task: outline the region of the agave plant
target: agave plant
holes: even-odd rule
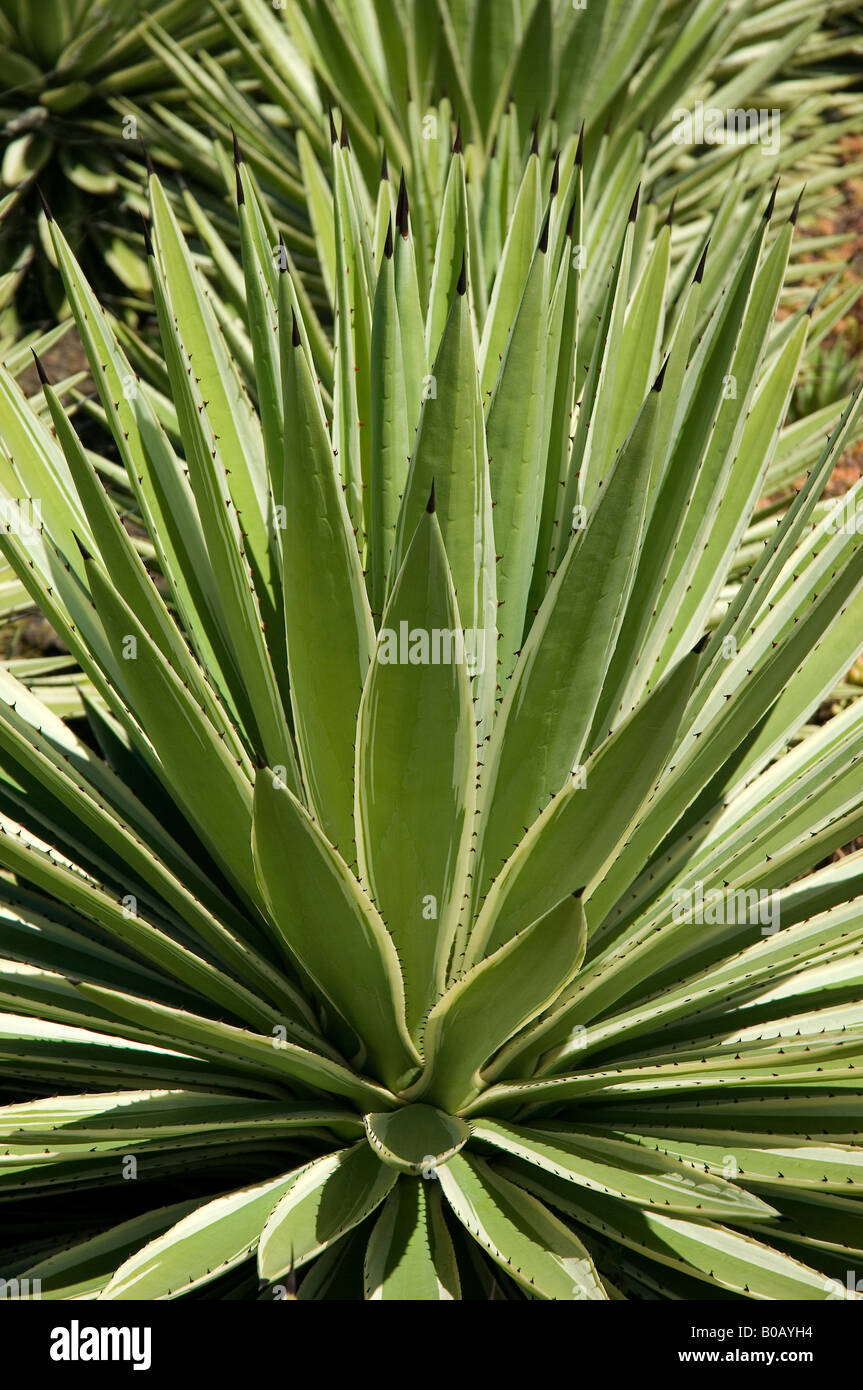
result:
[[[795,223],[766,208],[699,330],[705,262],[674,292],[666,226],[644,261],[635,255],[644,214],[634,204],[612,261],[596,327],[581,317],[583,174],[523,209],[510,226],[486,312],[474,287],[475,246],[464,221],[464,155],[452,156],[427,313],[420,311],[415,245],[405,197],[377,252],[355,185],[351,150],[335,148],[336,318],[333,401],[321,390],[297,285],[242,162],[237,165],[238,216],[257,401],[254,409],[159,179],[151,176],[148,260],[180,445],[164,429],[55,221],[49,226],[68,297],[156,559],[146,568],[43,371],[54,436],[0,369],[0,484],[8,515],[1,549],[88,677],[87,729],[62,719],[6,671],[0,673],[1,1050],[7,1102],[0,1110],[0,1193],[9,1201],[2,1275],[38,1279],[48,1298],[159,1299],[184,1296],[406,1299],[831,1298],[844,1288],[846,1263],[863,1252],[857,1135],[861,1054],[859,854],[823,864],[863,827],[861,702],[815,729],[807,721],[860,650],[863,544],[814,512],[829,472],[860,419],[859,390],[750,565],[734,578],[731,567],[772,464],[810,325],[806,312],[775,323]],[[28,527],[14,512],[38,499],[42,524]]]
[[[138,133],[134,121],[124,117],[124,101],[152,99],[154,92],[170,101],[173,79],[169,70],[150,51],[144,38],[148,21],[165,27],[180,47],[215,45],[225,59],[222,26],[203,0],[168,0],[151,7],[138,0],[55,0],[36,6],[25,0],[0,0],[0,197],[7,195],[10,207],[0,222],[0,254],[4,273],[16,258],[24,269],[36,257],[42,270],[40,294],[51,293],[57,275],[45,274],[44,259],[54,260],[45,214],[39,212],[36,184],[76,242],[90,241],[89,265],[98,270],[105,263],[114,277],[113,289],[138,294],[148,286],[145,268],[117,208],[121,196],[120,159]],[[40,317],[41,302],[33,294],[20,310],[21,318]]]
[[[804,377],[798,384],[792,404],[795,414],[805,415],[827,403],[842,399],[853,385],[856,374],[854,368],[860,357],[861,334],[859,321],[853,318],[843,325],[829,344],[819,344],[816,352],[811,354]]]
[[[853,13],[844,0],[821,12],[822,28],[803,9],[762,0],[753,10],[705,1],[684,18],[678,5],[638,5],[624,21],[616,3],[576,8],[561,0],[489,5],[483,1],[416,6],[412,0],[374,0],[360,7],[337,0],[239,0],[233,12],[212,0],[246,80],[242,86],[206,53],[190,53],[154,24],[147,32],[152,51],[186,93],[181,110],[158,100],[131,108],[166,177],[179,172],[174,208],[208,259],[214,306],[253,398],[256,392],[235,218],[226,204],[235,184],[227,147],[236,135],[280,229],[324,393],[331,393],[337,270],[332,204],[334,184],[333,144],[350,142],[352,191],[374,228],[373,247],[379,259],[388,218],[396,214],[396,172],[410,184],[420,309],[428,309],[440,221],[451,215],[450,149],[463,149],[472,255],[471,294],[481,324],[511,226],[530,222],[528,205],[559,181],[568,204],[579,137],[586,153],[581,304],[585,331],[597,320],[610,266],[637,186],[646,207],[634,252],[637,261],[647,253],[666,218],[672,222],[670,253],[675,298],[692,277],[707,238],[712,250],[700,307],[705,322],[737,253],[762,215],[764,183],[781,175],[777,212],[789,215],[801,180],[822,210],[840,198],[837,183],[842,133],[859,125],[860,99],[851,58],[859,41]],[[795,260],[783,290],[783,305],[799,313],[836,265],[816,258],[839,239],[806,235],[795,240]],[[678,143],[681,116],[701,106],[749,122],[761,111],[767,118],[758,138]],[[165,369],[152,346],[124,342],[143,378],[166,399]],[[122,181],[127,202],[144,209],[137,175]],[[814,345],[829,329],[822,311],[810,337]],[[522,178],[533,152],[538,156],[538,180]],[[169,404],[163,416],[168,429],[177,427]]]
[[[415,194],[420,251],[432,256],[444,189],[448,152],[458,120],[471,153],[471,195],[505,234],[531,130],[538,123],[550,150],[585,129],[590,179],[599,192],[629,180],[630,197],[639,178],[663,217],[675,199],[678,224],[694,223],[693,236],[703,240],[705,217],[720,205],[733,178],[752,191],[783,172],[809,178],[823,191],[834,181],[840,135],[859,127],[861,97],[855,63],[860,38],[853,0],[832,0],[815,15],[806,7],[763,0],[752,6],[646,0],[573,5],[569,0],[368,0],[360,5],[348,0],[238,0],[234,11],[212,2],[262,99],[255,102],[205,54],[190,53],[155,26],[149,32],[153,51],[188,94],[182,113],[156,101],[136,112],[143,128],[179,169],[213,184],[213,129],[228,143],[231,127],[239,133],[248,159],[272,196],[276,197],[299,255],[312,253],[303,207],[308,209],[318,241],[332,239],[327,209],[327,108],[338,107],[350,132],[359,169],[370,188],[377,178],[382,143],[392,167],[404,168]],[[682,129],[681,118],[701,105],[746,125],[716,137]]]

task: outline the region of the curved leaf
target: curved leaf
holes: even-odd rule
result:
[[[421,1173],[424,1178],[431,1176],[427,1170],[435,1168],[461,1149],[471,1137],[471,1127],[456,1117],[447,1115],[431,1106],[416,1104],[403,1107],[396,1111],[367,1114],[364,1120],[368,1141],[383,1162],[413,1175]]]
[[[387,1199],[369,1240],[365,1258],[365,1296],[367,1300],[400,1301],[450,1301],[461,1297],[456,1257],[440,1209],[440,1200],[433,1183],[402,1179]]]
[[[543,1299],[580,1300],[603,1300],[608,1298],[587,1249],[567,1227],[534,1197],[500,1175],[483,1160],[457,1155],[438,1173],[443,1193],[459,1220],[499,1266],[532,1295]]]
[[[296,1172],[271,1210],[261,1233],[258,1251],[258,1267],[261,1278],[271,1281],[304,1264],[362,1221],[386,1198],[398,1179],[397,1171],[380,1163],[364,1139],[359,1144],[316,1159]]]
[[[101,1300],[159,1300],[178,1296],[207,1283],[236,1266],[254,1252],[268,1215],[284,1193],[289,1191],[295,1180],[294,1174],[235,1192],[203,1204],[155,1240],[149,1242],[122,1264],[98,1296]]]
[[[564,900],[457,980],[430,1012],[423,1039],[426,1069],[413,1092],[453,1112],[474,1098],[482,1088],[481,1067],[516,1032],[548,1007],[575,975],[585,952],[585,927],[581,900],[575,896]]]
[[[337,851],[281,780],[268,769],[262,769],[256,780],[254,800],[253,851],[262,894],[277,931],[326,998],[356,1030],[368,1050],[372,1067],[397,1090],[409,1084],[420,1060],[406,1032],[403,979],[394,943],[379,915]],[[320,930],[319,922],[327,922],[326,932]]]

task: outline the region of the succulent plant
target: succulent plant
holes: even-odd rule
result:
[[[315,293],[319,287],[308,223],[319,242],[332,240],[328,206],[328,108],[338,108],[368,187],[376,183],[382,145],[393,170],[404,169],[413,190],[422,275],[433,250],[452,138],[459,123],[469,160],[471,190],[484,226],[501,221],[505,233],[532,128],[540,126],[544,155],[584,129],[592,197],[613,196],[617,185],[629,182],[630,198],[639,179],[663,219],[674,200],[679,228],[692,224],[689,245],[703,241],[707,217],[725,203],[733,184],[739,196],[783,175],[824,193],[835,180],[839,138],[859,128],[861,108],[856,0],[831,0],[814,13],[802,6],[763,0],[751,7],[704,0],[692,5],[675,0],[574,4],[566,0],[304,0],[238,0],[232,11],[212,1],[258,99],[231,82],[209,56],[188,51],[154,25],[149,42],[188,97],[180,113],[154,102],[137,111],[141,128],[177,169],[213,185],[213,131],[228,145],[235,129],[250,165],[279,206],[289,244]],[[691,127],[685,139],[680,118],[699,107],[725,116],[731,111],[736,132]],[[323,257],[324,284],[331,289]]]
[[[861,334],[859,320],[852,319],[841,326],[830,343],[819,342],[814,352],[809,353],[806,369],[798,383],[792,404],[793,413],[798,416],[810,415],[827,404],[842,400],[853,386],[856,378],[856,366],[860,359]]]
[[[814,519],[825,479],[860,420],[859,389],[747,568],[731,571],[775,454],[810,325],[807,312],[775,321],[797,213],[779,223],[772,197],[700,325],[706,252],[681,285],[669,275],[669,226],[640,257],[637,198],[612,257],[594,325],[581,312],[582,163],[547,194],[529,157],[486,306],[479,295],[463,153],[451,155],[427,306],[421,297],[406,189],[378,244],[359,197],[352,149],[333,147],[336,319],[332,400],[320,387],[298,286],[242,160],[237,163],[238,219],[257,404],[254,408],[160,181],[151,176],[147,252],[179,445],[164,429],[56,221],[49,226],[64,285],[155,559],[145,566],[43,371],[53,433],[0,368],[0,549],[89,678],[88,727],[66,721],[3,669],[0,708],[0,1045],[7,1102],[0,1110],[0,1195],[9,1202],[1,1275],[41,1280],[43,1298],[216,1298],[824,1299],[842,1295],[849,1252],[863,1253],[857,1125],[863,1040],[859,994],[863,855],[828,858],[862,829],[863,704],[814,728],[809,719],[859,652],[863,595],[861,536]]]
[[[180,48],[213,46],[226,57],[222,25],[203,0],[164,0],[153,7],[140,0],[44,0],[37,6],[26,0],[0,0],[0,199],[8,199],[5,214],[0,200],[0,268],[5,274],[15,264],[22,274],[35,263],[38,274],[29,273],[22,293],[29,303],[19,304],[21,321],[42,316],[44,294],[52,297],[58,278],[44,262],[54,260],[45,214],[40,212],[36,184],[77,245],[87,244],[88,269],[101,272],[102,288],[110,286],[116,296],[139,296],[149,285],[134,238],[121,212],[123,157],[137,138],[136,121],[124,117],[123,100],[150,101],[156,93],[170,101],[177,88],[169,69],[151,51],[145,38],[148,24],[164,25]]]

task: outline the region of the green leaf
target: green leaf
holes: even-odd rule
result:
[[[295,755],[265,635],[267,623],[277,619],[275,562],[267,527],[271,509],[260,426],[229,358],[174,218],[156,179],[150,178],[157,253],[165,268],[164,283],[154,276],[154,294],[187,457],[189,476],[201,516],[219,597],[221,623],[241,680],[239,700],[254,732],[257,748],[276,766],[285,765],[292,787],[300,788]]]
[[[380,916],[337,851],[282,781],[266,768],[256,777],[252,844],[261,891],[278,933],[319,989],[349,1023],[366,1046],[371,1066],[397,1090],[409,1084],[420,1061],[406,1029],[403,979],[395,946]],[[320,931],[320,921],[327,922],[327,931]]]
[[[857,536],[838,536],[825,548],[817,562],[803,568],[784,597],[774,603],[768,599],[768,613],[734,660],[723,661],[718,682],[686,728],[685,748],[676,752],[652,805],[617,860],[601,895],[605,911],[633,880],[632,860],[642,866],[691,802],[759,724],[778,698],[794,700],[801,683],[806,692],[807,660],[833,626],[840,627],[850,599],[857,594],[863,575],[863,552]],[[643,979],[643,968],[631,955],[629,964]],[[847,547],[846,563],[837,562],[836,551]],[[787,718],[781,726],[785,737],[789,726]]]
[[[551,570],[556,534],[561,525],[569,526],[569,519],[564,520],[563,504],[572,444],[571,433],[575,407],[576,352],[579,335],[583,209],[582,168],[580,162],[574,169],[575,196],[566,218],[557,280],[550,297],[550,329],[546,360],[545,419],[542,458],[545,466],[535,558],[525,625],[526,638],[553,575]]]
[[[98,1297],[114,1275],[119,1262],[123,1263],[145,1244],[162,1235],[168,1227],[172,1227],[198,1205],[194,1198],[146,1212],[87,1239],[73,1242],[70,1246],[39,1261],[26,1270],[24,1277],[39,1281],[40,1298],[50,1300],[77,1300]]]
[[[268,1028],[279,1017],[272,1006],[264,1004],[247,989],[149,923],[141,912],[129,913],[125,905],[78,873],[58,863],[48,854],[32,846],[25,846],[19,838],[4,833],[0,838],[0,863],[26,881],[37,885],[79,911],[84,919],[108,934],[113,942],[129,949],[144,962],[158,966],[173,978],[256,1027]]]
[[[483,782],[486,792],[475,891],[484,891],[526,826],[530,826],[579,763],[631,587],[644,520],[646,480],[649,475],[660,393],[652,390],[584,528],[577,533],[526,640],[504,698],[485,761]]]
[[[59,441],[102,559],[126,603],[144,618],[144,625],[170,665],[182,675],[211,720],[221,733],[227,734],[231,728],[230,722],[189,651],[108,497],[106,491],[67,417],[53,388],[46,384],[43,389]]]
[[[629,215],[618,254],[613,263],[596,332],[587,375],[582,385],[564,503],[564,524],[558,529],[555,565],[559,566],[573,540],[565,518],[573,518],[569,524],[574,527],[575,507],[580,504],[592,512],[600,488],[604,485],[614,457],[614,440],[619,436],[623,422],[614,410],[618,387],[618,374],[625,336],[625,317],[639,194],[637,189]]]
[[[747,1297],[771,1301],[827,1299],[833,1289],[832,1281],[770,1246],[722,1226],[637,1209],[606,1196],[581,1190],[576,1194],[572,1185],[546,1175],[538,1180],[532,1176],[523,1180],[530,1190],[585,1225],[631,1249],[645,1253],[650,1259]]]
[[[178,1040],[186,1053],[208,1059],[211,1067],[216,1060],[235,1084],[244,1073],[283,1083],[294,1080],[332,1094],[345,1096],[364,1108],[392,1103],[392,1098],[387,1091],[330,1058],[285,1040],[276,1033],[264,1036],[163,1005],[82,982],[77,988],[84,997],[102,1006],[112,1015],[133,1024],[153,1037],[157,1046],[175,1051]],[[157,1084],[164,1080],[164,1073],[144,1069],[142,1075]],[[181,1081],[185,1075],[174,1053],[169,1060],[179,1074],[171,1080]],[[190,1079],[200,1076],[193,1066],[188,1073]]]
[[[432,361],[436,358],[462,270],[469,275],[468,248],[467,196],[465,188],[465,169],[463,155],[459,152],[453,154],[444,191],[427,312],[425,349],[428,360]],[[438,0],[438,4],[445,4],[447,0]]]
[[[729,476],[737,452],[747,445],[755,458],[763,458],[768,449],[763,442],[758,450],[753,449],[752,431],[764,427],[759,418],[764,408],[763,399],[747,438],[744,429],[753,406],[758,368],[775,315],[794,228],[786,223],[753,282],[733,356],[726,363],[720,402],[710,431],[709,442],[698,462],[698,470],[665,576],[663,601],[644,655],[648,661],[659,651],[656,670],[661,673],[688,633],[695,630],[701,615],[693,612],[692,588],[705,550],[711,547],[714,511],[721,507],[725,513],[735,504],[738,517],[745,503],[731,487]],[[702,578],[697,590],[706,600],[719,590],[715,580],[712,586]],[[681,632],[677,629],[682,617],[685,621]],[[659,638],[665,638],[664,648],[659,646]]]
[[[607,1296],[587,1248],[546,1206],[500,1175],[481,1159],[458,1155],[438,1172],[442,1190],[454,1213],[478,1243],[504,1271],[534,1297],[555,1300],[604,1300]]]
[[[261,426],[242,385],[239,374],[226,349],[180,231],[158,178],[149,178],[154,242],[158,261],[163,268],[165,291],[176,319],[176,331],[185,355],[194,359],[194,375],[222,455],[232,461],[230,493],[235,507],[242,517],[246,549],[265,618],[275,590],[275,574],[267,523],[269,512]]]
[[[545,119],[553,98],[553,89],[548,79],[548,72],[552,69],[553,15],[552,0],[535,0],[530,8],[514,66],[511,85],[515,105],[520,111],[535,113],[537,120]]]
[[[253,947],[256,934],[249,931],[249,922],[230,906],[190,856],[184,852],[105,763],[90,753],[46,707],[9,674],[0,674],[0,748],[32,796],[37,784],[56,807],[63,806],[68,825],[73,815],[78,825],[65,832],[69,850],[76,843],[78,853],[92,866],[96,855],[108,880],[114,871],[104,851],[126,865],[125,886],[147,885],[197,939],[201,941],[240,978],[253,983],[263,998],[279,1000],[294,1015],[296,1010],[286,1002],[293,991],[276,968]],[[51,872],[58,883],[62,873],[61,865],[41,862],[43,873]],[[310,1019],[306,1005],[299,1008]]]
[[[401,1179],[386,1201],[369,1240],[365,1258],[364,1284],[366,1300],[413,1301],[459,1300],[461,1292],[456,1257],[441,1211],[440,1198],[433,1183]]]
[[[255,202],[254,186],[244,163],[239,160],[235,166],[238,195],[242,195],[237,207],[244,279],[246,315],[253,352],[254,376],[267,471],[271,480],[281,477],[282,442],[285,431],[279,375],[277,307],[275,301],[274,247],[267,242]]]
[[[515,6],[501,5],[495,0],[478,0],[471,8],[470,58],[469,62],[470,86],[479,119],[484,129],[488,129],[496,101],[503,85],[516,43],[516,21]]]
[[[358,1144],[314,1160],[296,1172],[270,1213],[261,1233],[258,1255],[259,1277],[272,1281],[316,1256],[374,1211],[387,1196],[399,1178],[397,1171],[380,1163],[364,1139]]]
[[[692,654],[654,693],[655,698],[644,701],[586,766],[584,781],[574,781],[556,800],[527,836],[489,893],[470,939],[468,959],[504,940],[563,891],[574,891],[587,878],[586,902],[589,906],[594,891],[602,891],[604,876],[614,864],[647,796],[668,756],[695,673],[697,654]],[[559,1014],[553,1014],[535,1030],[537,1037],[546,1037],[559,1023],[568,1034],[571,1024],[564,1003]],[[579,845],[579,852],[568,860],[562,846]],[[633,785],[632,767],[640,756],[638,785]],[[627,799],[623,788],[633,789],[632,802]]]
[[[636,576],[618,636],[617,646],[609,664],[590,737],[598,736],[615,725],[621,710],[628,707],[630,689],[641,689],[640,663],[632,663],[631,652],[641,650],[645,634],[652,623],[658,585],[662,579],[661,567],[666,557],[661,544],[653,549],[654,503],[669,466],[680,395],[687,368],[694,333],[701,288],[700,281],[695,281],[688,287],[674,330],[664,367],[662,399],[657,427],[648,493],[647,516]]]
[[[390,222],[374,300],[371,350],[372,364],[371,432],[371,480],[369,558],[369,591],[372,610],[376,616],[383,613],[387,572],[390,562],[401,500],[404,492],[411,449],[413,417],[418,410],[419,389],[416,383],[411,384],[412,397],[410,412],[393,254],[393,232]]]
[[[149,1242],[122,1264],[98,1296],[104,1300],[160,1300],[179,1296],[203,1285],[241,1263],[256,1249],[262,1229],[270,1212],[296,1180],[293,1174],[230,1193],[203,1204],[156,1239]]]
[[[585,938],[583,911],[579,898],[568,897],[457,980],[430,1012],[422,1041],[427,1066],[413,1093],[452,1112],[471,1101],[482,1089],[481,1069],[496,1050],[552,1003],[577,972],[584,954]]]
[[[548,278],[547,255],[548,229],[546,224],[533,258],[487,414],[487,438],[497,560],[497,589],[499,609],[499,681],[502,686],[509,680],[521,646],[536,547],[544,480],[542,455],[546,362],[542,348],[548,332]]]
[[[9,1074],[73,1088],[77,1085],[108,1086],[128,1081],[135,1085],[162,1087],[181,1085],[221,1086],[231,1089],[238,1085],[237,1073],[224,1066],[224,1058],[214,1067],[213,1059],[207,1064],[191,1057],[182,1056],[158,1043],[140,1043],[123,1036],[123,1025],[118,1023],[112,1036],[104,1037],[85,1028],[17,1015],[0,1014],[0,1053]],[[263,1079],[244,1090],[259,1094],[282,1095],[281,1089]],[[369,1091],[368,1104],[375,1104],[374,1088],[359,1087],[360,1092]],[[378,1099],[386,1105],[386,1092]],[[116,1013],[115,1000],[112,996],[112,1012]]]
[[[671,236],[671,228],[665,223],[656,238],[646,266],[638,281],[627,308],[616,369],[612,416],[616,426],[611,440],[614,453],[620,448],[643,399],[660,368]]]
[[[753,1136],[747,1142],[720,1132],[699,1131],[691,1135],[660,1130],[628,1137],[653,1152],[673,1158],[679,1157],[709,1173],[733,1170],[739,1173],[740,1181],[763,1188],[779,1202],[784,1190],[793,1186],[802,1197],[809,1189],[824,1193],[835,1192],[853,1196],[853,1189],[861,1184],[861,1166],[863,1158],[855,1147],[823,1144],[779,1142],[767,1135],[760,1138]]]
[[[166,576],[185,626],[204,665],[233,692],[232,660],[216,613],[215,581],[195,502],[177,457],[143,390],[137,390],[136,378],[55,221],[49,225],[61,274],[113,438],[155,547],[162,573]]]
[[[409,437],[409,456],[412,450],[423,397],[423,385],[428,370],[423,313],[421,305],[415,245],[409,214],[407,193],[403,177],[400,189],[395,231],[394,264],[395,293],[402,352]]]
[[[493,286],[479,352],[482,401],[487,401],[497,379],[508,338],[514,322],[538,239],[542,212],[542,196],[539,158],[532,154],[528,160],[511,219],[507,225],[507,234]]]
[[[395,583],[383,617],[376,654],[364,689],[357,730],[355,813],[361,878],[390,930],[404,974],[408,1026],[417,1039],[429,1008],[442,991],[467,884],[466,874],[473,826],[475,762],[474,715],[460,620],[437,515],[425,511]]]
[[[388,581],[388,593],[392,591],[434,485],[437,521],[440,525],[462,623],[483,662],[474,691],[478,719],[488,721],[491,717],[495,680],[496,606],[492,515],[488,465],[475,359],[473,331],[465,288],[454,298],[433,370],[431,389],[423,403],[418,432],[398,522]]]
[[[480,1120],[472,1123],[475,1137],[576,1185],[620,1197],[641,1207],[658,1206],[695,1218],[735,1221],[772,1218],[776,1210],[753,1195],[696,1164],[696,1156],[686,1153],[691,1162],[683,1163],[658,1152],[642,1153],[633,1143],[580,1132],[569,1124],[538,1129]]]
[[[319,261],[328,298],[332,305],[335,301],[336,267],[336,253],[333,226],[333,209],[332,192],[306,133],[300,130],[297,135],[297,149],[303,174],[306,202],[315,237]]]
[[[114,1146],[153,1139],[192,1138],[258,1128],[288,1132],[294,1129],[320,1129],[325,1127],[352,1137],[364,1127],[358,1116],[350,1110],[321,1107],[298,1108],[276,1101],[176,1089],[163,1091],[132,1090],[44,1098],[0,1108],[0,1138],[26,1145],[55,1147],[100,1144]]]
[[[372,324],[372,307],[369,281],[371,251],[367,245],[368,231],[351,185],[345,150],[334,146],[336,267],[335,373],[332,439],[338,454],[349,514],[364,551],[368,525],[366,491],[370,484],[370,351]]]
[[[463,15],[460,0],[437,0],[437,8],[441,23],[442,37],[449,61],[449,67],[455,82],[455,98],[457,109],[463,112],[473,141],[478,145],[482,142],[482,133],[474,103],[472,90],[463,58],[467,45],[466,19]]]
[[[404,1172],[429,1178],[430,1172],[461,1149],[471,1137],[471,1126],[456,1118],[423,1103],[404,1106],[393,1112],[369,1113],[364,1119],[368,1140],[382,1162]]]
[[[13,188],[20,184],[35,179],[53,152],[54,144],[50,137],[37,131],[29,131],[10,140],[5,148],[0,169],[0,179],[7,188]]]
[[[183,806],[200,834],[227,866],[245,893],[256,896],[249,844],[251,825],[251,786],[196,702],[150,637],[140,620],[118,595],[107,574],[92,557],[84,562],[93,600],[118,666],[122,670],[127,697],[154,745],[158,760],[155,770],[168,789]]]
[[[361,565],[331,447],[306,355],[284,319],[281,328],[285,428],[283,565],[284,605],[293,715],[304,785],[308,791],[309,805],[325,833],[350,864],[354,860],[352,771],[358,707],[375,639]]]

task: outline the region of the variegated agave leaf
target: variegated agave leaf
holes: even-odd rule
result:
[[[641,179],[659,226],[674,203],[679,231],[674,238],[684,280],[694,271],[708,215],[738,225],[747,196],[784,174],[787,189],[804,177],[824,196],[835,182],[840,138],[860,125],[860,82],[842,54],[855,52],[856,22],[850,0],[832,0],[815,14],[772,0],[752,8],[705,0],[684,9],[674,0],[572,5],[569,0],[440,0],[419,4],[414,0],[290,0],[273,7],[265,0],[213,1],[226,35],[264,100],[253,102],[208,57],[189,53],[169,32],[149,31],[152,51],[187,92],[191,112],[142,107],[139,115],[148,144],[158,144],[171,165],[226,193],[230,172],[223,157],[222,178],[213,180],[211,129],[228,145],[235,130],[257,175],[281,209],[291,252],[300,264],[316,251],[319,268],[304,269],[313,296],[324,287],[333,306],[336,246],[330,209],[329,135],[349,136],[358,176],[375,195],[382,150],[393,173],[403,168],[414,194],[420,286],[426,296],[432,280],[438,224],[454,202],[446,153],[459,134],[469,168],[468,196],[461,209],[490,283],[511,224],[525,155],[535,130],[548,179],[557,149],[564,188],[571,173],[574,144],[581,127],[586,143],[592,258],[608,243],[599,224],[620,197],[627,205]],[[374,218],[379,254],[395,189],[382,189]],[[486,286],[475,262],[470,287],[482,319]],[[221,236],[234,237],[229,220],[215,209]],[[726,278],[717,259],[711,273]]]
[[[849,1253],[860,1254],[861,854],[829,858],[863,829],[863,704],[814,726],[812,718],[860,651],[863,545],[820,501],[834,462],[859,430],[860,388],[835,419],[783,434],[812,317],[776,318],[795,227],[770,200],[714,287],[703,257],[675,284],[667,231],[645,241],[644,206],[625,207],[592,323],[578,243],[585,215],[581,155],[553,188],[530,155],[495,275],[484,283],[462,152],[451,158],[428,299],[406,197],[372,224],[349,147],[335,151],[332,393],[321,384],[318,336],[288,255],[279,257],[249,169],[236,168],[248,359],[244,369],[158,178],[151,176],[148,252],[170,410],[141,382],[56,221],[50,234],[100,399],[152,550],[134,545],[43,368],[46,421],[0,369],[0,549],[81,667],[84,727],[5,669],[0,676],[0,1053],[7,1092],[0,1114],[0,1193],[12,1214],[3,1271],[41,1280],[44,1298],[258,1297],[258,1281],[301,1299],[449,1300],[487,1294],[548,1299],[736,1297],[815,1300],[835,1297]],[[808,475],[788,508],[752,523],[759,496],[792,456]],[[13,508],[40,499],[40,526],[18,525]],[[51,1230],[20,1228],[34,1198]]]
[[[218,16],[197,0],[163,0],[152,6],[137,0],[51,0],[35,5],[25,0],[0,0],[0,273],[16,273],[15,294],[5,315],[10,329],[44,320],[46,302],[56,309],[63,302],[57,293],[56,261],[45,210],[40,210],[39,193],[79,240],[85,259],[104,285],[128,309],[150,289],[135,233],[126,224],[123,158],[139,134],[133,101],[149,107],[159,100],[176,101],[178,93],[172,70],[151,53],[146,37],[149,24],[164,25],[181,53],[192,47],[210,50],[230,70],[231,49]],[[0,290],[0,327],[4,307]]]

